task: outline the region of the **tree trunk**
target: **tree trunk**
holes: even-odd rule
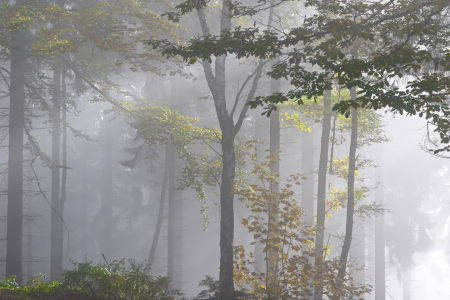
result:
[[[385,300],[386,298],[385,268],[385,233],[384,229],[385,225],[384,215],[378,215],[375,220],[375,289],[375,300]],[[382,150],[381,153],[381,157],[379,163],[380,166],[377,173],[378,173],[377,180],[381,183],[378,187],[375,192],[376,202],[382,205],[384,204],[384,195],[383,172],[382,168],[383,164]]]
[[[346,271],[347,263],[353,235],[354,212],[355,204],[355,182],[356,160],[357,139],[358,133],[358,113],[357,109],[351,108],[351,123],[352,125],[349,155],[348,176],[348,193],[347,204],[346,227],[345,237],[340,258],[340,265],[338,273],[338,278],[344,279]],[[352,100],[356,99],[356,89],[352,87],[351,91],[351,98]]]
[[[365,284],[366,280],[365,278],[366,274],[366,266],[365,262],[366,258],[365,251],[366,246],[365,243],[365,224],[364,220],[358,219],[355,222],[354,230],[355,240],[356,244],[352,248],[352,257],[355,257],[358,263],[360,268],[354,272],[353,277],[356,283],[361,284]]]
[[[234,289],[233,272],[233,250],[234,228],[234,204],[233,185],[235,177],[235,160],[234,137],[234,133],[230,133],[231,130],[222,131],[222,170],[220,192],[221,222],[220,235],[220,271],[219,276],[221,299],[231,299],[230,296]]]
[[[315,243],[315,268],[320,269],[323,262],[324,238],[326,195],[327,184],[326,180],[328,165],[328,152],[330,136],[331,120],[332,113],[331,112],[331,91],[329,90],[324,93],[324,113],[322,123],[321,150],[320,155],[318,180],[317,215]],[[323,287],[321,278],[318,278],[318,284],[315,285],[314,300],[321,300],[323,296]]]
[[[271,173],[277,180],[279,179],[280,169],[279,157],[280,153],[280,112],[278,108],[277,110],[272,112],[270,116],[270,169]],[[279,257],[278,253],[269,254],[271,253],[266,253],[268,284],[267,284],[269,293],[268,298],[277,300],[278,272],[278,263]],[[278,222],[278,203],[279,199],[278,195],[279,191],[279,185],[277,181],[271,179],[269,188],[272,195],[274,203],[273,210],[269,211],[269,234],[271,234],[270,226],[274,223]],[[280,80],[271,79],[271,92],[275,93],[280,91]],[[273,64],[274,66],[279,60],[279,58],[275,58]],[[270,259],[271,255],[273,255],[274,259]],[[274,294],[270,294],[271,291]],[[271,22],[270,18],[269,22]]]
[[[163,180],[161,186],[161,191],[158,216],[154,234],[148,261],[150,265],[154,262],[154,259],[161,230],[162,222],[164,214],[164,208],[165,196],[167,188],[168,175],[169,163],[170,159],[169,152],[169,144],[166,145],[165,158]]]
[[[167,266],[167,275],[172,281],[172,286],[175,273],[174,265],[175,255],[175,228],[176,200],[176,177],[175,170],[176,150],[173,144],[168,144],[169,152],[168,169],[169,167],[168,176],[168,183],[169,187],[168,200],[168,231]]]
[[[60,232],[62,227],[61,223],[60,206],[60,155],[61,121],[61,70],[59,66],[54,66],[53,73],[53,91],[52,100],[53,104],[52,113],[52,161],[51,200],[51,239],[50,262],[51,266],[50,271],[50,280],[54,281],[60,279],[62,274],[62,243],[60,243]]]
[[[264,157],[266,156],[266,145],[269,144],[267,133],[267,129],[270,128],[270,119],[265,116],[261,116],[262,108],[254,110],[255,124],[255,138],[261,142],[261,144],[259,144],[255,147],[258,163],[262,162]],[[260,273],[267,273],[266,267],[264,261],[264,255],[263,251],[264,247],[263,243],[259,239],[255,239],[254,252],[254,263],[255,261],[254,271]],[[258,179],[253,183],[258,185]]]
[[[103,129],[103,156],[102,169],[103,173],[102,200],[102,207],[103,213],[100,215],[104,216],[102,233],[103,237],[101,248],[102,253],[108,258],[112,255],[112,245],[113,223],[112,209],[113,197],[113,187],[112,164],[112,149],[113,145],[112,141],[112,137],[111,126],[113,125],[106,120],[104,120],[102,125]]]
[[[64,208],[67,197],[66,189],[68,168],[67,163],[67,110],[66,87],[66,71],[64,68],[62,71],[62,84],[61,82],[62,90],[61,100],[62,110],[62,162],[63,170],[62,168],[61,189],[61,194],[60,215],[64,220]],[[63,240],[64,234],[63,228],[61,225],[61,244],[63,244]]]
[[[301,149],[302,159],[301,157],[302,165],[301,167],[302,171],[302,175],[307,177],[308,179],[304,181],[301,188],[302,198],[302,207],[304,211],[305,215],[306,223],[309,226],[313,226],[315,217],[314,212],[314,146],[314,133],[311,124],[311,132],[303,131],[301,134]]]
[[[7,239],[6,262],[6,276],[16,276],[16,282],[22,283],[22,265],[23,211],[23,144],[24,122],[24,111],[25,93],[24,86],[26,62],[26,52],[23,51],[25,44],[25,33],[19,31],[12,33],[12,37],[10,50],[11,54],[10,62],[11,66],[10,85],[10,107],[9,130],[8,175],[8,184],[7,193],[8,197],[7,220]],[[16,6],[25,5],[24,1],[16,0]]]

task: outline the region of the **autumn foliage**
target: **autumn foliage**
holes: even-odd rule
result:
[[[248,246],[238,245],[234,247],[235,264],[234,277],[235,283],[238,289],[257,298],[266,299],[311,299],[314,291],[314,284],[321,283],[324,287],[324,294],[331,298],[353,295],[357,297],[369,292],[369,287],[354,283],[349,273],[342,281],[337,277],[338,261],[324,259],[322,264],[314,266],[314,227],[308,227],[302,219],[303,212],[295,196],[293,188],[307,178],[300,175],[292,175],[281,183],[279,192],[275,193],[270,190],[270,181],[280,181],[278,174],[271,174],[270,169],[271,160],[269,155],[266,161],[258,162],[257,154],[249,154],[254,166],[250,173],[255,177],[254,184],[236,186],[235,193],[248,207],[250,211],[248,217],[242,219],[242,225],[253,235],[254,241],[249,245],[253,248],[254,243],[262,243],[265,266],[259,266],[255,261],[255,255]],[[246,147],[255,148],[254,142],[248,142]]]

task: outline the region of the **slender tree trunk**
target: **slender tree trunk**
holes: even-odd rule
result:
[[[87,255],[89,246],[89,242],[90,238],[89,237],[88,226],[89,222],[88,217],[88,198],[90,194],[88,191],[87,179],[86,177],[88,176],[82,176],[82,184],[81,188],[82,192],[79,198],[78,198],[81,203],[80,207],[81,209],[81,213],[82,219],[81,217],[82,225],[81,223],[82,237],[81,241],[82,245],[82,250],[85,255]],[[88,168],[88,163],[84,160],[83,165],[86,171]],[[86,130],[84,130],[83,133],[86,133]]]
[[[266,155],[266,145],[269,144],[267,133],[269,126],[270,119],[265,116],[261,116],[262,108],[260,109],[255,109],[255,138],[261,142],[261,144],[258,144],[255,149],[258,160],[258,163],[261,162]],[[254,271],[258,273],[267,273],[266,267],[264,261],[264,255],[263,251],[264,247],[263,243],[259,239],[255,239],[254,252],[255,269]],[[253,184],[259,184],[256,180]]]
[[[311,132],[305,131],[301,133],[301,147],[302,159],[301,157],[302,165],[301,167],[302,171],[302,175],[307,177],[308,179],[303,182],[301,193],[302,193],[302,207],[304,211],[305,215],[306,223],[309,227],[314,225],[314,163],[314,133],[311,124]]]
[[[22,278],[23,218],[23,146],[24,124],[24,112],[25,92],[24,88],[26,61],[26,52],[22,50],[25,45],[25,33],[20,31],[12,33],[12,37],[10,50],[11,54],[10,62],[11,66],[10,85],[10,107],[9,130],[8,175],[8,184],[7,193],[8,197],[7,220],[7,238],[6,261],[6,276],[16,276],[16,280],[20,285]],[[24,5],[25,1],[17,0],[16,6]]]
[[[345,237],[340,258],[340,265],[338,273],[338,278],[344,279],[346,271],[347,263],[353,236],[354,211],[355,205],[355,182],[356,160],[357,139],[358,133],[358,113],[357,109],[351,108],[351,122],[352,126],[351,135],[349,156],[348,177],[348,193],[347,204],[346,227]],[[352,87],[351,91],[351,99],[356,99],[356,89]]]
[[[375,290],[375,300],[385,300],[386,298],[385,268],[385,224],[384,215],[380,215],[375,218]],[[376,202],[382,205],[384,204],[384,195],[383,172],[383,155],[381,150],[381,157],[379,163],[380,166],[377,172],[378,173],[377,180],[381,183],[378,187],[375,192]]]
[[[62,162],[63,170],[62,168],[61,187],[61,197],[60,214],[63,219],[64,216],[64,211],[65,203],[67,199],[66,187],[67,183],[67,174],[68,170],[67,161],[67,110],[66,87],[66,71],[64,68],[62,71],[62,93],[61,97],[62,115]],[[63,244],[63,228],[61,225],[61,232],[60,230],[61,235],[60,240],[61,238],[61,244]]]
[[[180,290],[181,288],[182,252],[182,205],[183,207],[182,198],[182,192],[177,189],[177,174],[180,174],[178,155],[175,146],[171,144],[170,146],[169,165],[169,180],[168,219],[168,264],[167,275],[171,280],[173,289]]]
[[[222,299],[231,299],[230,296],[234,289],[233,274],[233,250],[234,228],[234,204],[233,185],[235,177],[235,160],[234,137],[234,133],[226,132],[222,131],[222,170],[220,192],[221,222],[220,239],[220,250],[221,250],[219,279]]]
[[[280,110],[278,109],[270,114],[270,169],[272,176],[275,176],[277,180],[279,179],[280,169],[279,157],[280,153]],[[275,300],[277,299],[278,290],[277,292],[278,280],[278,263],[279,257],[278,253],[266,253],[269,255],[266,257],[267,265],[267,269],[269,298]],[[270,182],[270,192],[273,196],[274,205],[272,210],[269,211],[269,234],[273,235],[273,231],[270,230],[270,226],[278,222],[278,203],[279,199],[278,195],[279,191],[279,186],[278,181],[272,180]],[[271,89],[272,93],[280,92],[280,80],[271,79]],[[279,61],[279,58],[274,59],[273,65]],[[270,294],[271,291],[274,294]],[[269,22],[271,22],[270,18]]]
[[[162,222],[164,214],[164,206],[166,190],[167,190],[169,162],[170,161],[169,150],[170,144],[166,145],[165,158],[164,170],[163,179],[161,186],[161,191],[158,216],[154,234],[150,252],[148,260],[149,264],[153,264],[155,255],[160,234],[161,230]]]
[[[62,228],[60,210],[60,154],[61,132],[61,70],[59,66],[54,66],[53,71],[53,91],[52,100],[53,104],[52,113],[52,167],[51,196],[51,239],[50,262],[51,266],[50,271],[50,280],[59,280],[62,274],[62,250],[60,240],[60,229]]]
[[[103,124],[103,156],[102,169],[103,173],[102,200],[102,207],[104,219],[103,222],[103,228],[102,232],[103,236],[101,251],[108,259],[112,254],[112,243],[113,223],[112,210],[113,196],[113,192],[112,159],[112,149],[113,145],[112,141],[112,137],[111,126],[113,125],[106,120],[104,120],[102,126]]]
[[[318,179],[317,214],[315,245],[315,265],[317,269],[321,268],[323,262],[324,244],[325,220],[326,194],[327,184],[326,180],[328,164],[328,152],[330,136],[331,120],[332,113],[331,112],[331,91],[329,90],[324,93],[324,113],[322,123],[321,150],[320,155]],[[315,285],[314,300],[322,300],[323,294],[323,287],[321,278],[318,278],[318,284]]]
[[[33,197],[31,193],[33,186],[33,179],[32,181],[33,176],[32,172],[31,167],[26,169],[27,177],[28,177],[26,181],[27,189],[30,194],[27,198],[27,205],[25,205],[27,212],[30,216],[30,218],[26,223],[26,229],[27,233],[26,236],[25,255],[26,267],[25,272],[25,276],[23,276],[24,281],[31,279],[35,275],[33,272],[33,227],[35,226],[34,222],[33,213],[35,212],[34,205]]]
[[[365,243],[365,224],[364,220],[357,219],[355,221],[356,225],[354,227],[356,244],[352,248],[352,256],[356,258],[361,269],[356,270],[353,276],[356,283],[361,284],[365,284],[366,282],[365,275],[366,277],[366,266],[365,262],[366,258],[365,251],[366,246]]]
[[[176,177],[175,170],[176,150],[173,144],[169,144],[169,154],[168,169],[169,167],[168,176],[168,183],[169,187],[168,200],[168,245],[167,272],[167,276],[173,281],[175,273],[175,262],[174,264],[175,256],[175,227],[176,201]]]

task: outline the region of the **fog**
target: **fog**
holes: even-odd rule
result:
[[[449,299],[450,265],[450,172],[449,151],[433,152],[447,145],[430,118],[401,114],[386,105],[348,108],[346,117],[331,109],[338,102],[362,100],[359,86],[348,88],[340,73],[325,73],[322,94],[307,97],[270,100],[270,95],[316,86],[308,81],[301,85],[286,74],[275,80],[266,73],[289,57],[284,51],[305,50],[296,44],[262,58],[253,53],[239,57],[239,51],[216,57],[212,49],[194,48],[211,54],[184,57],[163,53],[163,46],[152,44],[151,39],[165,39],[180,49],[202,35],[218,34],[226,22],[216,22],[227,15],[218,1],[206,9],[199,8],[194,17],[182,16],[177,26],[160,15],[177,3],[120,1],[113,5],[107,2],[42,1],[42,7],[23,1],[3,1],[0,48],[0,281],[13,276],[20,285],[42,274],[46,281],[60,280],[81,262],[108,266],[117,259],[142,264],[145,275],[170,277],[170,289],[183,293],[176,299],[216,299],[213,294],[208,298],[194,298],[205,288],[198,285],[208,275],[222,284],[217,292],[241,291],[259,299],[335,299],[396,300]],[[323,9],[291,3],[271,9],[274,2],[245,1],[246,5],[260,5],[264,8],[255,15],[238,15],[227,28],[251,28],[284,34]],[[390,76],[386,94],[406,89],[402,76]],[[32,12],[19,23],[7,12],[23,5]],[[294,62],[307,74],[323,70],[306,59]],[[360,44],[346,54],[360,52],[362,57],[379,46]],[[285,277],[293,279],[281,293],[273,286]],[[263,106],[249,102],[264,96]],[[448,22],[448,10],[441,13],[443,23]],[[49,10],[50,2],[62,8]],[[331,39],[329,32],[320,39]]]

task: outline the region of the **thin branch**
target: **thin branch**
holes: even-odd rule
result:
[[[234,132],[238,132],[240,129],[242,125],[247,113],[250,106],[248,105],[250,102],[254,97],[257,88],[258,82],[261,76],[263,70],[263,66],[270,60],[266,60],[268,61],[260,62],[259,64],[255,71],[256,71],[252,85],[249,94],[247,95],[247,99],[241,111],[238,119],[235,125],[234,126]]]
[[[243,91],[250,79],[254,77],[256,74],[258,70],[259,65],[253,72],[253,73],[249,75],[241,86],[240,90],[237,93],[235,99],[234,105],[233,107],[230,115],[233,116],[235,111],[237,107],[237,105],[241,97],[241,95]]]

